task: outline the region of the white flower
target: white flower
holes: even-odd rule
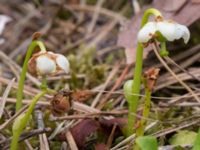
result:
[[[65,71],[63,72],[68,73],[70,69],[70,67],[68,59],[64,56],[63,55],[50,52],[41,52],[34,54],[30,60],[29,61],[29,66],[28,68],[30,73],[34,74],[35,75],[52,75],[60,71]]]
[[[46,55],[43,55],[39,56],[36,60],[36,67],[38,74],[43,75],[47,74],[51,74],[55,72],[56,70],[56,65],[55,61],[50,58]]]
[[[190,37],[190,33],[187,27],[183,25],[170,21],[158,21],[156,22],[149,22],[139,31],[138,36],[138,41],[142,43],[146,43],[153,38],[157,38],[158,34],[155,32],[160,32],[164,38],[165,38],[169,41],[172,41],[177,40],[182,38],[184,39],[184,43],[186,43],[188,42]]]

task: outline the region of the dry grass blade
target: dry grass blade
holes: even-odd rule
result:
[[[41,134],[39,136],[40,145],[40,149],[49,150],[50,150],[48,141],[47,137],[45,133]],[[43,118],[43,114],[40,110],[36,110],[35,113],[36,118],[37,122],[38,129],[45,129]]]
[[[110,148],[111,147],[114,136],[115,131],[117,126],[118,125],[114,124],[110,135],[107,142],[107,147]]]
[[[69,130],[68,130],[65,135],[68,143],[71,150],[78,150],[78,148],[71,133]]]
[[[101,95],[102,97],[103,92],[103,90],[105,90],[107,86],[110,81],[115,75],[117,72],[119,68],[119,65],[115,65],[115,66],[110,73],[106,81],[103,85],[102,90],[101,88],[102,91],[100,92],[99,93],[93,101],[93,104],[92,102],[91,107],[93,107],[94,108],[97,104],[99,102]]]
[[[1,118],[4,111],[4,109],[8,95],[12,87],[15,80],[15,78],[13,78],[9,83],[6,89],[3,94],[1,101],[0,110],[0,118]]]
[[[99,13],[104,15],[115,19],[121,22],[127,21],[127,17],[126,19],[125,17],[120,15],[117,13],[115,13],[111,11],[104,8],[101,8],[99,11]],[[95,12],[96,7],[87,5],[64,5],[65,8],[69,10],[75,10],[82,11]]]
[[[96,11],[94,13],[92,17],[92,20],[88,27],[88,31],[86,35],[86,36],[91,33],[92,33],[93,30],[96,24],[96,22],[98,18],[99,14],[99,9],[100,11],[101,7],[103,4],[105,0],[100,0],[98,1],[97,2],[96,7]]]
[[[0,131],[1,131],[5,128],[11,123],[13,122],[11,121],[13,121],[21,114],[27,109],[29,105],[26,105],[20,109],[17,113],[14,113],[16,114],[11,117],[12,118],[8,118],[10,119],[4,122],[4,123],[0,125]]]
[[[188,90],[188,93],[189,91],[194,98],[195,99],[200,103],[200,99],[194,92],[190,87],[177,77],[177,76],[169,67],[161,57],[158,52],[158,48],[159,49],[156,43],[154,42],[152,45],[154,52],[159,60],[164,66],[171,74],[184,88]]]
[[[200,78],[199,78],[186,70],[180,66],[169,57],[167,56],[165,59],[169,62],[174,65],[181,70],[192,77],[193,78],[199,81],[200,81]],[[197,57],[198,60],[200,57],[200,53],[194,56]],[[190,58],[194,61],[196,59]]]

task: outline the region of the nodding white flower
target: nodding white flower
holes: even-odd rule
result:
[[[52,75],[60,71],[65,71],[63,72],[68,73],[70,69],[70,67],[68,59],[64,56],[60,54],[58,54],[51,52],[40,52],[35,54],[34,54],[30,60],[29,61],[29,66],[28,68],[30,73],[32,73],[34,75]]]
[[[170,21],[164,21],[166,20],[162,21],[149,22],[139,31],[138,36],[138,41],[142,43],[146,43],[150,41],[150,40],[154,38],[158,38],[159,36],[158,32],[159,34],[160,32],[162,36],[169,41],[172,41],[177,40],[183,38],[185,44],[186,43],[188,42],[190,37],[190,33],[187,27],[183,25]]]

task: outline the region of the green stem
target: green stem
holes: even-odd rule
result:
[[[141,84],[142,67],[143,55],[143,48],[142,44],[138,42],[137,46],[136,55],[136,60],[134,74],[134,83],[132,87],[132,92],[133,94],[132,99],[133,103],[130,103],[130,105],[134,104],[134,106],[129,106],[128,124],[128,135],[129,137],[132,133],[133,135],[133,127],[135,123],[136,118],[135,115],[130,115],[134,113],[135,114],[137,110],[139,97]],[[162,17],[161,13],[157,10],[153,8],[149,8],[151,9],[146,10],[143,16],[141,24],[141,28],[147,23],[150,16],[153,15],[156,17],[160,16],[161,17]]]
[[[24,116],[23,116],[19,122],[13,124],[13,134],[10,150],[16,150],[18,149],[19,139],[20,136],[27,123],[30,118],[32,112],[38,100],[47,93],[46,89],[45,91],[43,91],[35,96],[32,100],[32,101],[27,111]]]
[[[47,86],[48,88],[47,84],[47,80],[46,76],[42,76],[42,80],[41,87],[40,85],[41,90],[47,90]]]
[[[132,85],[132,93],[133,93],[131,101],[129,101],[129,105],[128,122],[128,135],[129,137],[132,133],[133,135],[134,128],[133,130],[134,123],[135,125],[136,116],[132,114],[135,114],[137,110],[138,106],[138,99],[139,99],[138,95],[134,95],[137,94],[141,93],[140,92],[141,77],[142,69],[143,50],[142,44],[138,43],[137,47],[136,62],[134,78],[134,81]]]
[[[150,90],[146,88],[145,91],[145,103],[143,111],[142,118],[140,122],[139,128],[137,128],[136,133],[137,138],[138,136],[142,136],[144,135],[144,131],[148,116],[149,116],[150,109],[151,97],[151,92]]]
[[[166,42],[161,42],[160,56],[164,57],[169,55],[169,52],[167,51]]]
[[[24,87],[24,83],[26,75],[26,74],[28,67],[28,62],[31,56],[34,49],[35,49],[38,45],[40,49],[43,53],[44,51],[45,53],[46,49],[43,43],[40,41],[35,40],[34,42],[33,40],[28,48],[28,51],[27,51],[25,59],[22,70],[20,77],[19,83],[18,85],[17,98],[16,107],[16,111],[18,111],[22,106],[23,91]]]

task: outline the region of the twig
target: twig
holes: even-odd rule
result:
[[[112,115],[121,115],[126,114],[129,112],[126,110],[120,110],[122,111],[117,111],[103,112],[104,111],[93,113],[88,113],[81,115],[69,115],[61,117],[55,117],[50,120],[52,121],[59,121],[71,119],[78,119],[89,118],[93,118],[97,116],[101,116]]]
[[[10,91],[15,80],[15,78],[13,78],[9,83],[6,89],[3,94],[1,101],[0,110],[0,118],[1,118],[3,113],[7,98]]]
[[[107,145],[108,149],[109,148],[111,147],[114,136],[115,131],[117,126],[118,125],[114,124],[111,132],[106,145]]]
[[[108,92],[105,97],[106,98],[103,98],[98,106],[99,109],[103,108],[103,107],[105,103],[109,98],[114,91],[119,87],[125,77],[125,76],[127,73],[129,69],[130,65],[126,65],[126,66],[122,72],[120,76],[115,83],[112,88],[109,94]]]
[[[101,88],[102,91],[105,90],[105,89],[110,81],[115,75],[117,72],[119,68],[119,67],[118,63],[117,66],[116,64],[110,73],[107,79],[106,80],[106,81],[103,85],[102,90]],[[103,93],[104,92],[99,92],[99,93],[93,101],[91,105],[91,107],[93,107],[94,108],[97,104],[98,103],[100,98]]]
[[[97,19],[98,19],[100,8],[101,10],[101,7],[103,4],[105,0],[98,0],[96,6],[95,5],[96,9],[95,7],[95,12],[93,13],[92,20],[88,27],[88,32],[87,30],[86,36],[92,32],[96,24]]]
[[[22,133],[22,135],[20,137],[19,142],[21,142],[34,136],[41,134],[46,133],[51,131],[51,128],[43,128],[45,129],[40,129],[30,130],[32,131]],[[3,148],[6,149],[9,147],[9,144],[12,138],[10,137],[11,138],[4,140],[6,141],[1,141],[0,144],[4,144],[7,145]]]
[[[41,134],[39,136],[40,145],[40,149],[49,150],[50,150],[48,141],[47,137],[45,133]],[[35,113],[36,118],[37,122],[38,129],[44,129],[45,128],[43,120],[43,115],[41,111],[40,110],[36,110]]]
[[[200,103],[200,99],[199,98],[193,91],[190,87],[177,77],[177,76],[169,67],[165,62],[160,55],[159,56],[158,49],[159,49],[156,43],[154,42],[152,45],[154,51],[156,55],[159,60],[163,65],[171,74],[178,82],[179,80],[179,82],[184,88],[188,90],[188,92],[190,92],[193,97]]]
[[[4,123],[0,125],[0,132],[5,128],[13,121],[21,114],[27,109],[29,105],[26,105],[23,107],[16,113],[8,120],[4,122]]]
[[[169,57],[167,56],[165,57],[164,57],[167,61],[174,65],[181,70],[192,77],[193,78],[199,81],[200,81],[200,79],[191,73],[186,70],[180,66],[174,61]],[[199,59],[200,54],[198,57]],[[191,59],[192,59],[192,58],[191,57]]]
[[[78,148],[71,133],[69,130],[67,130],[65,135],[68,143],[71,150],[78,150]]]
[[[115,19],[121,22],[123,22],[127,21],[127,17],[126,19],[124,16],[117,14],[119,13],[114,13],[114,12],[104,8],[101,8],[99,11],[99,13],[104,15]],[[65,8],[71,10],[86,11],[91,12],[95,12],[96,7],[87,5],[82,6],[80,5],[64,5]]]

